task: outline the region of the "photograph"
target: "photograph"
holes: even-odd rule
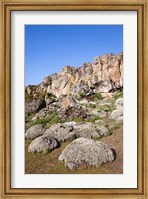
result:
[[[123,25],[117,24],[104,25],[64,24],[47,25],[39,24],[26,24],[24,28],[24,38],[25,52],[24,56],[25,66],[24,98],[25,104],[25,133],[24,137],[25,147],[25,174],[123,174],[123,132],[124,116],[123,112],[124,102],[124,61],[123,38]]]
[[[22,199],[22,197],[32,198],[67,199],[85,198],[144,199],[148,198],[147,180],[148,176],[147,168],[148,140],[147,97],[148,79],[148,60],[147,53],[148,47],[147,36],[148,31],[147,27],[148,23],[147,17],[148,9],[146,0],[141,2],[125,0],[113,1],[92,0],[91,2],[81,0],[77,1],[65,0],[13,0],[1,0],[0,7],[2,18],[0,22],[0,76],[0,85],[1,89],[0,104],[1,108],[0,115],[0,157],[0,198]]]

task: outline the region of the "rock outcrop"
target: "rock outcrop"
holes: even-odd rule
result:
[[[44,93],[46,91],[47,93],[51,93],[58,97],[62,95],[70,95],[75,97],[79,97],[79,95],[83,95],[85,96],[89,95],[93,93],[107,93],[114,90],[119,89],[123,87],[123,54],[122,52],[117,55],[112,54],[104,54],[103,56],[99,56],[95,57],[93,63],[89,63],[87,62],[83,64],[80,68],[76,68],[72,66],[65,66],[59,74],[55,73],[45,78],[44,79],[42,83],[37,87],[36,88],[32,87],[31,86],[27,88],[27,93],[29,94],[36,92]],[[51,98],[50,100],[46,100],[46,104],[51,103]]]

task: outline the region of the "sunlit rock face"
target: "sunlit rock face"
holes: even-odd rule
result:
[[[84,63],[81,67],[77,68],[76,68],[72,66],[67,66],[63,67],[63,68],[59,74],[55,73],[51,75],[44,78],[42,83],[41,83],[37,89],[38,91],[42,93],[46,91],[48,92],[46,93],[52,93],[57,97],[58,97],[62,95],[71,95],[75,97],[81,92],[86,96],[92,93],[97,93],[95,92],[103,93],[107,93],[123,87],[123,52],[121,52],[117,55],[115,55],[111,53],[109,54],[105,54],[101,56],[97,56],[94,58],[93,63],[88,62]],[[27,93],[31,93],[31,89],[29,88]]]

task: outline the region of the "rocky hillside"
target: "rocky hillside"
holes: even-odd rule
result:
[[[111,54],[107,54],[95,57],[93,63],[84,63],[79,69],[72,66],[65,66],[59,74],[53,74],[46,77],[43,80],[39,85],[30,85],[25,87],[25,124],[26,128],[25,137],[26,141],[30,140],[27,153],[51,153],[52,150],[61,146],[63,142],[70,142],[56,161],[62,161],[66,167],[67,167],[71,170],[77,170],[81,165],[92,166],[98,166],[110,161],[115,161],[118,152],[114,150],[116,146],[111,147],[101,141],[102,138],[113,135],[114,129],[122,129],[123,117],[123,54],[122,52],[117,55]]]

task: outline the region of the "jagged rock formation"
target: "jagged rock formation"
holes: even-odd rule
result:
[[[122,52],[117,55],[111,54],[104,54],[103,56],[99,56],[95,57],[93,63],[84,63],[80,68],[76,68],[71,66],[65,66],[59,74],[55,73],[43,79],[43,81],[40,85],[36,87],[28,86],[26,91],[29,95],[32,94],[39,92],[40,93],[45,93],[46,90],[48,92],[46,93],[51,93],[58,97],[62,95],[70,95],[76,97],[80,95],[89,95],[93,93],[107,93],[123,87],[123,54]]]

